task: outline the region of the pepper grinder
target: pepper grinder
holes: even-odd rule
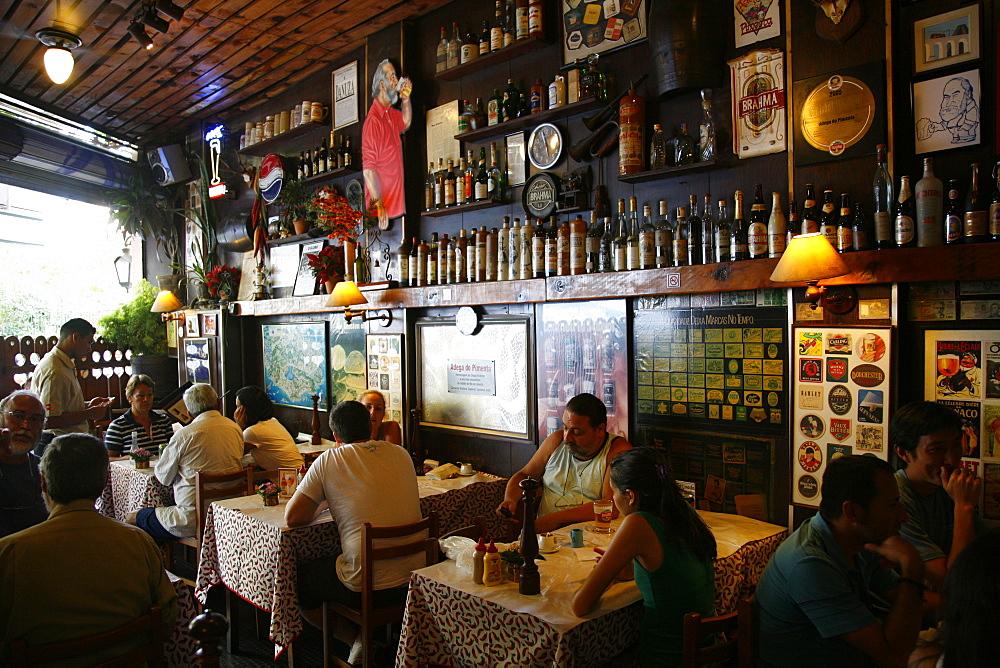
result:
[[[526,595],[536,595],[540,593],[540,579],[537,564],[535,560],[538,555],[538,549],[537,536],[535,531],[536,501],[537,490],[541,487],[539,481],[529,477],[520,482],[518,486],[522,489],[523,525],[520,541],[520,551],[523,561],[519,582],[519,593]]]
[[[313,445],[319,445],[322,443],[321,432],[321,424],[319,416],[319,410],[318,406],[320,395],[312,395],[311,397],[313,406],[312,409],[312,422],[311,426],[312,430],[311,443]]]

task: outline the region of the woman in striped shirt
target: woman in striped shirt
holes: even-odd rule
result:
[[[169,441],[173,434],[170,418],[152,410],[155,383],[149,376],[142,374],[132,375],[126,386],[126,395],[131,407],[122,415],[111,422],[105,435],[105,445],[109,452],[109,456],[115,457],[129,453],[133,447],[149,449],[161,447]]]

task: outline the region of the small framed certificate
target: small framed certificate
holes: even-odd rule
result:
[[[281,489],[279,496],[282,498],[291,498],[295,493],[297,486],[297,470],[293,468],[279,468],[279,485]]]

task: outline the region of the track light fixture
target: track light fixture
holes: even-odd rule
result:
[[[47,48],[43,58],[44,67],[50,79],[54,84],[61,84],[67,81],[72,72],[75,61],[70,50],[82,46],[82,40],[77,36],[66,31],[51,27],[38,30],[35,34],[36,38]]]
[[[169,28],[169,23],[158,16],[155,9],[151,6],[147,6],[143,11],[141,19],[142,23],[159,32],[165,34]]]
[[[128,30],[129,34],[143,47],[147,50],[153,48],[153,43],[142,24],[137,21],[134,21],[129,25]]]
[[[155,9],[174,20],[182,20],[184,10],[170,0],[158,0],[155,4]]]

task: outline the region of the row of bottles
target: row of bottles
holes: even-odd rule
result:
[[[331,131],[329,143],[325,138],[322,145],[318,145],[313,149],[300,151],[297,168],[297,179],[302,179],[340,169],[353,169],[354,161],[350,137],[337,136]]]
[[[446,27],[440,27],[441,38],[437,47],[435,72],[440,73],[471,61],[479,57],[505,48],[517,41],[545,36],[544,21],[543,0],[496,0],[494,21],[484,20],[481,33],[470,32],[462,39],[457,22],[452,23],[452,40],[448,39]]]
[[[645,140],[645,100],[631,89],[621,100],[619,110],[619,122],[621,130],[619,138],[619,175],[624,176],[645,171],[712,160],[716,158],[716,137],[712,108],[712,89],[701,89],[702,120],[699,129],[699,139],[695,140],[689,133],[687,123],[680,123],[677,130],[669,139],[660,124],[654,124],[647,155]]]
[[[499,162],[496,142],[492,142],[490,149],[490,161],[487,166],[485,148],[481,146],[478,166],[473,157],[473,149],[468,149],[467,157],[460,158],[458,165],[450,157],[445,165],[444,158],[439,158],[437,168],[430,162],[425,184],[425,210],[435,210],[473,202],[486,201],[503,202],[506,189],[506,170],[502,169]]]

